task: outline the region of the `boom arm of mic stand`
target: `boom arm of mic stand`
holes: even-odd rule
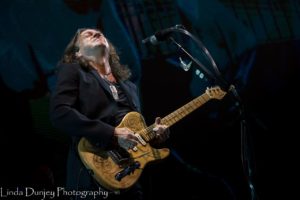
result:
[[[199,39],[198,39],[192,34],[185,29],[181,28],[178,28],[173,30],[176,31],[180,33],[182,33],[188,36],[194,41],[197,43],[197,44],[205,54],[206,57],[211,64],[217,76],[217,78],[213,75],[212,74],[211,72],[206,72],[208,71],[203,65],[201,66],[198,64],[200,64],[199,61],[195,63],[197,63],[201,68],[201,69],[205,71],[210,77],[211,78],[216,80],[216,78],[223,86],[227,86],[228,88],[229,84],[222,78],[222,76],[214,60],[207,49]]]
[[[207,58],[211,64],[216,74],[217,75],[215,75],[204,66],[199,60],[195,58],[180,45],[173,37],[169,37],[169,39],[183,51],[190,59],[200,67],[201,71],[202,71],[212,80],[213,80],[219,84],[221,88],[225,88],[227,91],[227,89],[232,93],[235,98],[239,107],[240,106],[242,105],[241,99],[234,85],[229,85],[227,81],[223,78],[214,60],[207,49],[202,43],[202,42],[189,32],[186,30],[182,28],[175,28],[174,31],[185,34],[195,41],[199,47],[200,47],[207,57]],[[240,109],[241,113],[242,108],[240,108],[241,110]]]
[[[197,64],[206,75],[211,79],[216,80],[216,77],[208,70],[207,69],[204,65],[195,58],[180,45],[173,37],[168,38],[176,45],[178,46],[180,50],[184,52],[193,62]]]

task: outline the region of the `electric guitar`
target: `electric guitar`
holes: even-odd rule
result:
[[[120,147],[115,149],[106,151],[94,146],[84,137],[80,139],[78,146],[78,152],[81,159],[86,168],[90,170],[91,174],[98,183],[107,189],[113,191],[130,188],[138,179],[141,175],[143,170],[147,163],[166,158],[170,152],[168,148],[157,149],[150,146],[149,142],[156,136],[153,130],[155,123],[147,127],[143,117],[139,112],[131,112],[125,115],[118,127],[125,127],[133,131],[139,140],[139,143],[134,148],[127,150]],[[221,99],[225,96],[226,92],[222,91],[219,86],[207,88],[204,94],[198,97],[161,119],[161,124],[167,125],[169,127],[171,126],[189,114],[207,102],[211,99]]]

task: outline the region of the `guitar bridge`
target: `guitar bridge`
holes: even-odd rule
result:
[[[116,180],[120,181],[126,176],[134,172],[136,168],[137,170],[140,166],[140,163],[136,161],[137,162],[135,162],[132,164],[126,167],[121,171],[116,174],[115,177]]]

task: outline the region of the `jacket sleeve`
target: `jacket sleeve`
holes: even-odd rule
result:
[[[51,96],[50,101],[50,119],[54,127],[66,133],[71,136],[82,136],[86,137],[95,144],[100,147],[103,148],[110,146],[113,139],[114,127],[110,125],[99,120],[90,119],[86,116],[80,113],[76,108],[76,104],[78,104],[79,76],[79,65],[75,64],[61,64],[58,68],[58,70],[56,86]]]

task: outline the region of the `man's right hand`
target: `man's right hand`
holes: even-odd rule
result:
[[[115,128],[114,135],[115,136],[117,137],[117,141],[119,146],[127,150],[130,149],[134,148],[137,144],[139,142],[138,138],[134,135],[134,132],[127,128]]]

